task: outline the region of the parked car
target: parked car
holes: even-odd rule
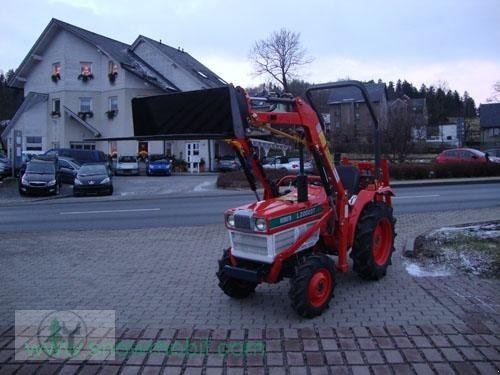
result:
[[[15,177],[18,177],[23,174],[26,169],[26,164],[34,157],[45,154],[42,152],[44,151],[33,151],[29,150],[31,151],[22,151],[22,162],[21,166],[17,167],[15,171]]]
[[[226,156],[222,156],[219,160],[218,165],[218,171],[222,172],[235,171],[239,170],[241,166],[239,161],[235,156],[227,155]]]
[[[115,173],[116,175],[120,174],[125,175],[139,175],[139,164],[137,158],[134,156],[120,156],[117,161],[115,169]]]
[[[166,156],[162,155],[150,155],[149,160],[147,164],[146,173],[148,176],[161,174],[164,175],[171,175],[171,161]]]
[[[74,180],[73,191],[73,196],[79,196],[85,194],[104,194],[113,195],[113,190],[112,176],[109,172],[109,169],[101,163],[95,163],[93,164],[89,163],[81,166]]]
[[[3,156],[4,155],[0,156],[0,180],[4,178],[12,175],[12,170],[10,160],[5,157]]]
[[[499,157],[500,159],[500,148],[491,148],[493,149],[488,149],[483,151],[486,155],[487,153],[489,157]]]
[[[475,149],[467,148],[456,148],[443,151],[436,157],[435,162],[438,164],[448,164],[467,163],[471,163],[484,164],[490,162],[500,163],[500,158],[490,156],[487,158],[484,152]]]
[[[75,159],[79,164],[92,163],[102,163],[109,164],[108,157],[102,151],[94,150],[86,150],[66,148],[54,148],[56,149],[51,149],[44,153],[47,155],[56,154],[54,155]]]
[[[61,177],[62,183],[74,185],[73,184],[78,171],[81,166],[76,160],[69,158],[59,157],[59,170]]]
[[[281,156],[283,157],[278,157],[272,158],[274,157],[263,158],[262,165],[264,169],[285,169],[289,172],[298,173],[300,169],[300,158]],[[313,172],[313,164],[309,161],[304,161],[304,172],[309,173]]]
[[[59,195],[61,184],[61,180],[58,168],[58,162],[56,157],[52,160],[46,160],[34,159],[27,163],[26,170],[19,178],[18,188],[21,195],[48,194]]]

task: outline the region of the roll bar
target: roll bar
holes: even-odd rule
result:
[[[375,170],[376,178],[380,177],[381,159],[381,148],[379,130],[379,123],[371,102],[369,99],[368,93],[365,86],[362,82],[353,80],[345,81],[315,85],[309,88],[305,92],[306,98],[310,105],[316,113],[324,131],[325,127],[323,118],[321,114],[318,110],[313,101],[311,93],[315,91],[348,87],[354,87],[360,90],[361,93],[367,106],[374,125],[374,140]]]

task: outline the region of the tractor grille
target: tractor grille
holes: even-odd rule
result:
[[[291,229],[279,233],[275,235],[275,245],[276,253],[279,253],[283,251],[294,243],[295,239],[295,229]]]
[[[268,255],[267,242],[267,236],[261,235],[253,235],[244,233],[236,232],[231,232],[231,237],[234,250],[244,253],[261,255],[266,256]]]
[[[251,230],[251,216],[247,215],[243,215],[235,214],[234,218],[235,222],[235,227],[236,229],[245,230]]]

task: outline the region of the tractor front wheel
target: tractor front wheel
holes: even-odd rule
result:
[[[333,290],[335,285],[334,270],[334,262],[327,256],[322,254],[320,255],[312,255],[306,258],[305,262],[298,266],[294,275],[291,280],[291,287],[289,293],[293,309],[301,316],[305,318],[312,318],[319,315],[328,308],[331,299],[333,295]]]
[[[394,246],[395,230],[394,231],[395,220],[393,216],[391,207],[383,203],[378,202],[369,204],[365,207],[358,222],[356,230],[354,245],[350,256],[353,260],[353,269],[363,278],[369,280],[378,280],[385,276],[387,271],[387,267],[391,264],[391,257],[394,250]]]
[[[258,284],[242,280],[237,279],[227,276],[224,270],[224,265],[231,265],[229,254],[229,249],[224,250],[222,258],[219,261],[219,268],[216,274],[219,280],[219,286],[225,294],[233,298],[240,299],[246,298],[252,294],[255,290]]]

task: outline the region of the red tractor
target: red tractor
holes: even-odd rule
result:
[[[229,232],[231,247],[223,252],[217,273],[220,289],[232,298],[246,298],[254,292],[259,283],[276,283],[286,278],[290,279],[290,296],[293,309],[301,316],[309,318],[319,315],[328,307],[335,285],[335,270],[347,272],[349,250],[355,272],[366,280],[377,280],[385,276],[394,250],[395,224],[391,202],[393,193],[390,187],[387,161],[381,160],[377,119],[363,84],[356,80],[315,86],[306,91],[307,102],[300,98],[249,98],[241,88],[228,87],[133,100],[135,134],[175,139],[198,138],[224,138],[234,149],[256,198],[255,202],[225,211],[225,224]],[[314,107],[312,96],[315,90],[329,90],[343,87],[356,87],[361,91],[373,121],[375,154],[374,162],[350,162],[346,157],[333,160],[325,138],[322,117]],[[257,150],[252,144],[248,134],[256,128],[293,140],[300,146],[300,171],[298,175],[284,177],[275,184],[268,179],[260,163]],[[313,156],[318,175],[308,176],[304,174],[304,147]],[[257,192],[256,178],[264,188],[262,199]],[[288,187],[287,191],[279,193],[282,186]],[[337,256],[336,265],[331,256]]]

